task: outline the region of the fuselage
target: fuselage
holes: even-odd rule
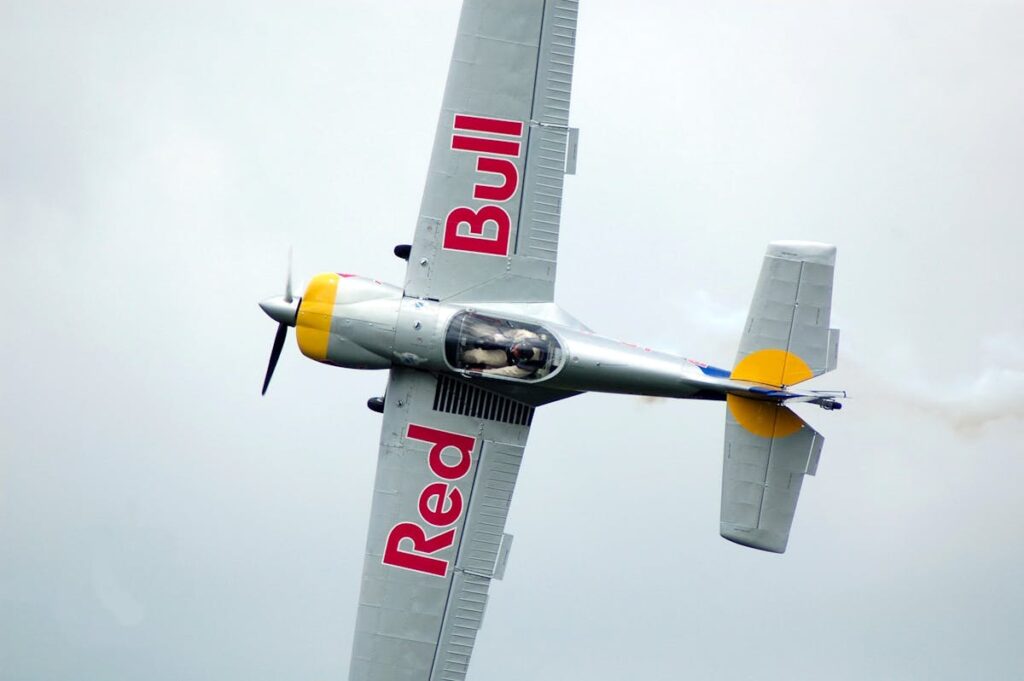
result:
[[[600,336],[553,303],[483,303],[463,304],[405,297],[400,287],[355,275],[329,273],[315,276],[299,302],[295,321],[297,341],[304,355],[322,363],[354,369],[385,369],[397,364],[430,372],[454,374],[473,380],[487,380],[510,387],[516,385],[546,402],[543,393],[561,394],[589,391],[690,399],[723,399],[729,393],[770,399],[765,385],[730,379],[729,372],[670,353]]]

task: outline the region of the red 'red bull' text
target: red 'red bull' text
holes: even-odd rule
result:
[[[510,214],[502,204],[512,199],[519,187],[519,171],[514,160],[519,158],[522,148],[523,122],[493,118],[458,114],[454,117],[451,149],[477,154],[476,169],[485,179],[473,184],[472,198],[489,202],[480,207],[456,206],[446,216],[442,244],[444,249],[496,256],[508,256],[512,229]],[[499,135],[509,139],[496,139],[485,135]]]
[[[417,507],[419,518],[423,523],[403,522],[394,526],[388,535],[382,560],[383,564],[441,577],[446,577],[450,562],[435,555],[455,544],[456,525],[462,516],[465,503],[461,492],[452,482],[462,478],[468,473],[472,464],[472,453],[477,440],[473,437],[410,423],[405,438],[431,443],[427,459],[428,468],[440,480],[426,484],[419,497]],[[441,456],[446,451],[459,456],[454,463],[448,464]],[[445,526],[450,528],[431,536],[427,534]]]

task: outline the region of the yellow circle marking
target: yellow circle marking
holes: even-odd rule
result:
[[[739,362],[731,373],[731,378],[767,384],[777,387],[795,384],[813,378],[813,373],[807,363],[795,354],[779,349],[764,349],[752,353]]]
[[[770,401],[751,399],[729,394],[727,398],[727,406],[734,418],[748,431],[756,435],[767,438],[778,437],[785,437],[798,431],[803,424],[802,420],[788,408]]]
[[[731,373],[731,378],[765,384],[780,388],[805,381],[813,377],[813,373],[807,363],[795,354],[779,349],[764,349],[752,353],[739,362]],[[787,436],[798,431],[803,424],[802,420],[789,409],[772,401],[756,400],[734,395],[727,395],[727,406],[735,419],[749,432],[766,438]]]

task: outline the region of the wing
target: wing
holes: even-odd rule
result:
[[[419,681],[464,679],[477,632],[481,625],[490,581],[501,576],[511,537],[504,534],[504,526],[534,408],[459,380],[397,367],[392,369],[388,386],[349,681]]]
[[[465,302],[550,302],[553,298],[563,181],[570,138],[568,120],[577,12],[577,0],[465,0],[460,20],[405,283],[406,296]]]

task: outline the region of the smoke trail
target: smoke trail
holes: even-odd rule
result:
[[[982,369],[974,375],[951,379],[930,377],[909,380],[906,386],[898,386],[886,378],[877,377],[887,399],[894,399],[910,407],[930,414],[944,421],[956,432],[963,435],[973,435],[990,423],[1005,420],[1024,420],[1024,349],[1008,334],[999,334],[984,340],[981,344]]]

